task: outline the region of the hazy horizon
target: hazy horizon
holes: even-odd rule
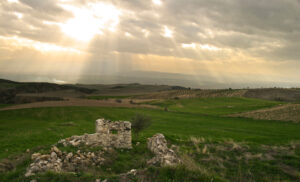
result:
[[[190,76],[181,74],[173,74],[157,72],[136,72],[131,74],[122,73],[115,75],[82,75],[80,79],[76,82],[70,81],[73,79],[67,77],[63,75],[57,75],[53,76],[49,75],[8,75],[4,76],[0,74],[0,79],[3,79],[20,82],[44,82],[60,84],[72,84],[99,85],[103,84],[107,85],[122,84],[131,84],[154,85],[163,85],[176,86],[189,87],[195,89],[226,89],[230,88],[237,89],[242,89],[269,88],[299,88],[299,84],[292,84],[289,82],[249,82],[245,83],[225,81],[226,82],[212,82],[209,77],[208,77],[199,83]]]
[[[213,1],[197,0],[146,0],[142,1],[134,0],[42,0],[0,0],[0,77],[17,81],[34,81],[60,83],[105,84],[126,83],[156,84],[177,85],[196,88],[206,88],[285,87],[300,87],[300,17],[300,0],[273,0],[271,4],[269,0],[252,1],[238,0],[217,0]]]

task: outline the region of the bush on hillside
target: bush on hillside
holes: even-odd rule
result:
[[[123,100],[119,99],[114,100],[118,103],[122,103],[122,101]]]
[[[139,135],[140,132],[145,129],[149,127],[151,124],[152,123],[151,118],[145,115],[140,114],[136,114],[132,119],[131,121],[132,125],[132,130],[137,134],[135,135]]]

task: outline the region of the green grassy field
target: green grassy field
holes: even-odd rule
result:
[[[7,104],[0,104],[0,108],[6,107],[10,105]]]
[[[180,154],[194,164],[188,164],[182,169],[175,168],[148,169],[150,173],[156,174],[157,180],[165,181],[166,177],[171,181],[191,181],[195,178],[207,181],[214,179],[237,181],[279,181],[283,180],[292,181],[300,179],[300,150],[298,146],[300,139],[300,125],[294,123],[236,118],[227,117],[226,115],[234,113],[269,107],[280,104],[279,102],[240,98],[209,98],[205,99],[187,99],[152,102],[151,104],[167,107],[168,111],[149,109],[142,109],[91,107],[68,107],[46,108],[24,109],[20,110],[0,111],[0,159],[6,158],[25,152],[27,148],[36,151],[41,149],[45,150],[60,139],[75,135],[80,135],[86,133],[94,133],[94,123],[97,118],[104,118],[114,120],[129,120],[137,113],[144,114],[152,118],[152,125],[137,137],[133,134],[133,143],[140,141],[141,145],[126,153],[119,151],[114,163],[110,165],[112,173],[102,173],[108,176],[144,166],[145,161],[140,159],[150,155],[146,148],[146,138],[156,133],[163,133],[170,143],[178,145],[180,149]],[[25,180],[23,175],[30,159],[20,165],[15,171],[0,175],[0,181],[14,181]],[[78,176],[46,174],[41,175],[39,179],[47,181],[62,179],[61,181],[75,181]],[[271,150],[273,160],[265,160],[252,157],[256,155],[266,156]],[[79,179],[92,181],[95,177],[84,174]],[[186,176],[180,173],[185,170],[189,171]],[[212,160],[208,162],[207,158],[214,158],[220,160]],[[287,170],[281,166],[288,166]],[[293,151],[291,155],[286,153]],[[247,157],[244,153],[250,153]],[[236,158],[241,155],[242,159]],[[189,139],[194,136],[194,140]],[[229,150],[220,150],[226,148]],[[203,150],[207,148],[208,152]]]

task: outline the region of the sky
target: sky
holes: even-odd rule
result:
[[[300,87],[300,0],[0,0],[0,77],[20,81],[45,81],[59,83],[114,83],[118,82],[129,83],[135,82],[157,84],[174,84],[195,87],[219,88],[228,87]]]

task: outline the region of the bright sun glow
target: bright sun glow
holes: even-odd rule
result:
[[[172,38],[173,37],[173,33],[172,30],[171,30],[166,26],[164,26],[164,32],[163,36],[167,38]]]
[[[10,3],[19,3],[19,1],[17,0],[6,0]]]
[[[161,0],[152,0],[152,3],[156,5],[162,5],[162,4]]]
[[[181,47],[185,49],[196,49],[196,48],[209,51],[218,51],[222,50],[222,49],[212,45],[204,44],[198,44],[192,43],[190,44],[181,44]]]
[[[15,15],[18,19],[22,19],[23,18],[23,14],[22,13],[14,12]]]
[[[190,43],[192,44],[182,44],[182,48],[190,48],[195,49],[196,48],[196,44],[194,43]]]
[[[62,32],[71,37],[77,40],[82,41],[89,41],[97,34],[103,34],[103,30],[108,30],[114,32],[116,29],[116,27],[119,23],[119,17],[121,13],[115,6],[107,4],[101,3],[89,3],[86,7],[82,8],[77,7],[65,4],[61,5],[63,8],[73,13],[74,16],[75,17],[60,25]]]

